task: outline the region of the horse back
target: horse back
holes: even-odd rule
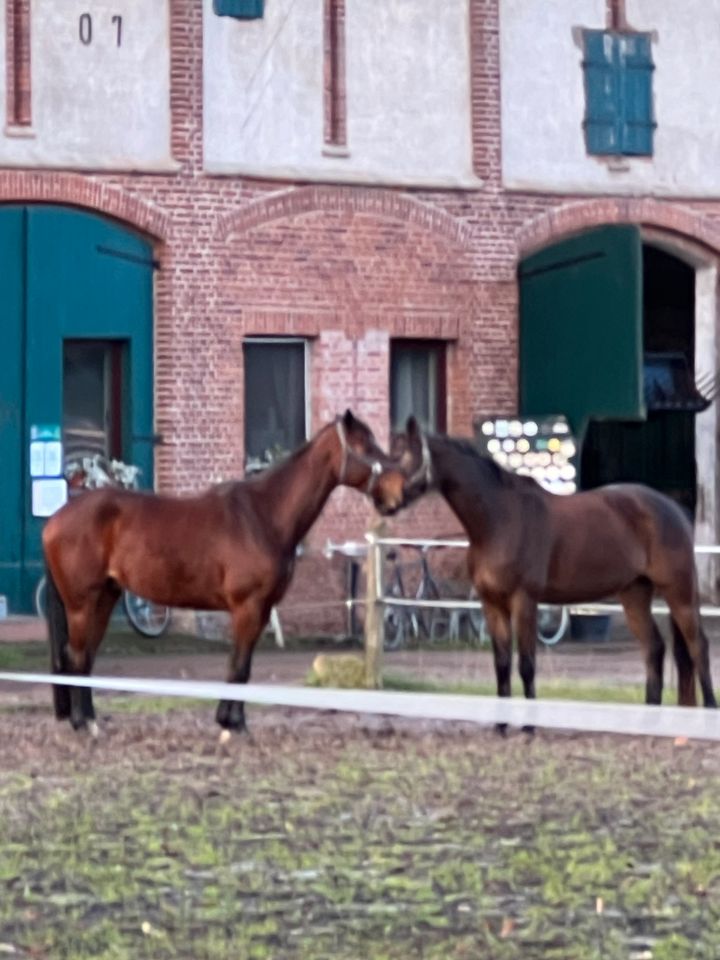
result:
[[[267,522],[258,515],[248,492],[223,485],[196,496],[179,497],[111,488],[88,491],[69,502],[48,521],[42,538],[48,566],[58,572],[60,581],[100,582],[107,576],[139,594],[163,603],[172,583],[181,597],[173,601],[177,605],[199,606],[202,598],[209,608],[219,605],[226,592],[250,590],[257,581],[274,582],[287,565],[269,538]]]
[[[598,489],[632,526],[644,525],[656,540],[669,548],[686,548],[693,545],[693,526],[691,517],[681,506],[668,496],[650,487],[641,484],[624,483],[609,485]]]

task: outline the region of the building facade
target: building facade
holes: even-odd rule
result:
[[[716,542],[718,521],[715,406],[702,404],[693,381],[710,382],[717,369],[717,262],[720,249],[719,116],[716,102],[720,0],[693,0],[680,11],[670,0],[394,0],[75,0],[6,0],[0,47],[5,121],[0,140],[0,245],[6,262],[0,388],[0,461],[5,465],[0,520],[0,588],[15,609],[25,608],[40,570],[39,517],[33,515],[30,446],[33,430],[60,425],[67,452],[98,448],[142,465],[145,481],[164,491],[189,491],[264,465],[348,406],[372,425],[382,443],[411,409],[436,429],[469,436],[485,414],[568,413],[585,437],[584,484],[631,478],[655,483],[694,509],[699,541]],[[339,489],[311,534],[309,545],[362,536],[372,513],[358,494]],[[396,528],[431,534],[458,531],[457,521],[431,497],[397,520]],[[310,601],[341,590],[342,574],[319,583],[311,553],[300,566],[292,597]]]

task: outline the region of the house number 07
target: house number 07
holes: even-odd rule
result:
[[[91,45],[93,38],[93,23],[91,14],[87,12],[80,15],[78,24],[79,38],[80,42],[84,45]],[[122,41],[122,16],[118,15],[113,15],[111,19],[111,23],[115,30],[116,42],[116,46],[120,48]]]

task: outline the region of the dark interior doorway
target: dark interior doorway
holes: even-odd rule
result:
[[[640,482],[661,490],[686,508],[694,517],[696,501],[695,414],[687,405],[680,381],[686,378],[691,385],[694,380],[695,271],[685,262],[657,247],[643,244],[643,334],[645,399],[648,409],[647,420],[638,422],[610,421],[590,421],[583,444],[581,463],[581,487],[587,489],[611,482]]]

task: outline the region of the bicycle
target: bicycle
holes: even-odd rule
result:
[[[417,643],[424,639],[433,644],[442,643],[452,638],[454,612],[443,607],[396,605],[389,603],[385,607],[384,619],[385,637],[385,648],[391,650],[404,646],[410,641]],[[418,560],[402,563],[394,550],[386,558],[393,564],[389,584],[385,590],[386,596],[401,599],[414,599],[420,601],[437,601],[448,598],[448,586],[446,582],[435,580],[429,565],[429,554],[432,544],[412,545],[419,553]],[[406,586],[406,580],[409,570],[417,582],[412,594]]]
[[[423,634],[430,643],[467,642],[472,646],[489,647],[491,640],[481,603],[473,587],[463,593],[463,585],[447,581],[436,581],[430,569],[428,557],[432,544],[420,546],[420,578],[415,594],[416,600],[465,599],[478,603],[476,608],[451,609],[444,607],[416,607],[385,605],[385,649],[395,649],[406,644],[409,637],[417,643]],[[537,638],[546,646],[555,646],[566,634],[570,624],[568,607],[540,604],[537,613]],[[405,599],[407,595],[401,572],[403,565],[396,562],[387,595]],[[392,559],[396,554],[389,554],[387,559]]]
[[[343,543],[334,543],[328,540],[323,551],[328,560],[336,553],[346,558],[347,564],[346,582],[347,586],[345,640],[363,640],[363,617],[357,612],[362,603],[357,597],[364,594],[362,579],[363,562],[368,552],[368,543],[360,541],[347,541]],[[421,635],[430,636],[432,631],[432,610],[386,604],[384,608],[384,650],[394,650],[405,646],[410,638],[419,639]],[[407,594],[402,570],[417,569],[417,563],[402,564],[394,550],[384,557],[389,570],[383,578],[386,595],[404,599]],[[424,556],[419,572],[420,577],[416,594],[417,599],[439,599],[439,594]]]
[[[137,489],[140,469],[117,460],[108,460],[99,453],[89,457],[80,457],[67,465],[66,474],[69,488],[77,494],[85,489],[95,489],[106,486],[121,486],[127,489]],[[172,612],[169,607],[145,599],[127,590],[123,590],[121,598],[122,608],[129,623],[141,636],[152,638],[160,637],[167,630]],[[47,581],[44,573],[37,584],[34,593],[34,604],[37,615],[43,619],[47,619],[46,602]]]
[[[554,606],[542,604],[538,606],[537,621],[537,631],[538,639],[546,646],[555,646],[566,634],[570,624],[570,615],[567,606]]]

